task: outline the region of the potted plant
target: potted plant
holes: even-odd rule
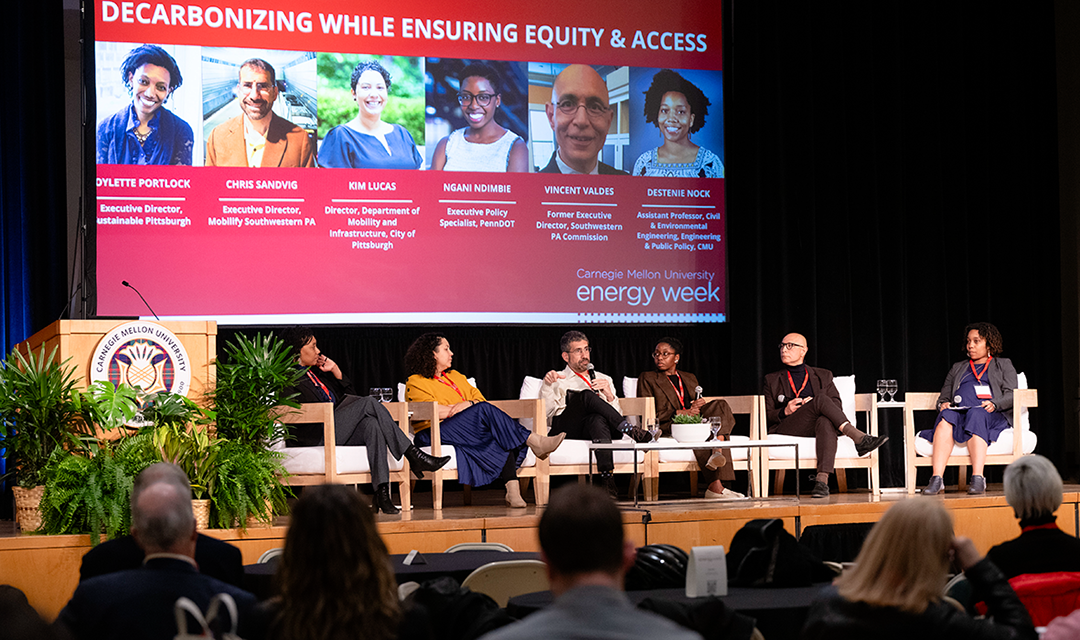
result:
[[[287,345],[274,336],[257,334],[253,339],[239,334],[224,349],[225,359],[218,362],[216,386],[211,393],[214,407],[216,434],[224,440],[218,459],[215,489],[211,496],[215,510],[215,524],[229,527],[235,518],[243,525],[250,515],[269,523],[275,510],[284,510],[287,492],[281,481],[286,474],[281,462],[284,454],[270,450],[271,445],[286,436],[286,427],[280,422],[281,406],[296,408],[300,406],[286,392],[287,388],[294,387],[300,373]]]
[[[204,529],[209,527],[211,500],[217,469],[217,461],[222,441],[205,427],[213,414],[187,398],[176,394],[161,392],[147,398],[143,411],[144,417],[153,423],[152,437],[155,449],[163,461],[176,464],[182,468],[190,481],[193,498],[192,503],[198,529]]]
[[[0,366],[0,444],[12,472],[17,476],[18,486],[14,487],[18,525],[26,532],[40,528],[41,520],[37,505],[44,491],[46,467],[54,450],[71,441],[78,428],[76,424],[81,418],[79,395],[75,387],[74,367],[69,365],[69,361],[59,362],[55,346],[46,357],[44,345],[36,356],[32,351],[26,356],[15,349]]]

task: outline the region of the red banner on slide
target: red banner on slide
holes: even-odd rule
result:
[[[292,0],[226,1],[94,0],[95,38],[100,41],[139,42],[151,41],[171,44],[402,55],[685,68],[720,69],[722,60],[720,4],[716,1],[688,0],[665,3],[637,0],[615,2],[515,2],[487,3],[481,8],[462,8],[428,0],[401,0],[391,3],[359,3],[352,0],[329,0],[306,4]]]

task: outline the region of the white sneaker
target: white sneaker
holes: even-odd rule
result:
[[[734,500],[747,499],[744,494],[731,490],[725,487],[720,494],[707,489],[705,493],[705,498],[715,500]]]

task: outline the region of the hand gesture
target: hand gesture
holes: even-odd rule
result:
[[[551,370],[544,375],[543,382],[545,384],[550,385],[554,384],[557,380],[566,378],[565,376],[555,370]]]
[[[784,410],[785,415],[790,416],[802,406],[812,400],[812,396],[807,398],[794,398],[788,402]]]

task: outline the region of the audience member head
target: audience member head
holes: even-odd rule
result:
[[[0,585],[0,618],[3,622],[0,626],[0,640],[43,640],[62,637],[57,628],[51,628],[45,623],[37,612],[29,603],[24,593],[18,588],[8,585]]]
[[[342,485],[323,485],[305,488],[293,510],[278,573],[282,605],[277,621],[277,637],[287,640],[357,637],[379,639],[396,637],[400,612],[397,596],[397,587],[385,546],[378,533],[370,506],[354,490]]]
[[[406,375],[417,375],[428,378],[433,378],[437,372],[438,368],[435,353],[443,341],[447,340],[446,335],[436,332],[430,332],[422,335],[415,339],[408,349],[405,356],[405,363]]]
[[[543,557],[547,564],[552,591],[557,595],[580,584],[601,584],[622,589],[625,572],[635,563],[635,549],[632,542],[624,538],[621,515],[615,503],[607,492],[593,485],[575,484],[564,486],[552,493],[549,503],[541,518],[538,531]]]
[[[131,500],[132,534],[147,555],[158,553],[174,553],[194,557],[196,534],[195,522],[192,510],[190,482],[181,468],[169,463],[157,463],[146,468],[136,477]]]
[[[1063,497],[1063,483],[1058,471],[1048,459],[1040,455],[1034,454],[1021,457],[1006,468],[1004,475],[1004,489],[1007,502],[1012,507],[1017,518],[1023,523],[1030,521],[1054,521],[1054,513],[1062,503]]]
[[[909,499],[894,504],[874,527],[864,543],[852,569],[842,575],[836,582],[840,595],[850,601],[860,601],[877,607],[893,607],[910,613],[922,613],[930,602],[941,599],[949,564],[953,533],[951,517],[938,500]]]

